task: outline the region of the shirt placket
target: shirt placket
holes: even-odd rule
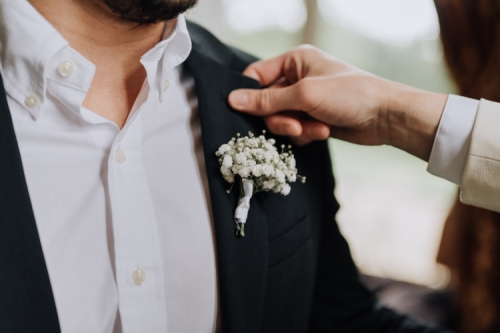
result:
[[[158,256],[159,242],[156,221],[142,163],[141,152],[141,116],[137,113],[128,122],[126,126],[117,137],[112,147],[108,164],[109,170],[109,176],[110,200],[115,241],[115,252],[116,278],[119,297],[119,308],[124,333],[131,332],[166,332],[166,323],[160,318],[164,318],[165,305],[162,267],[161,260]]]

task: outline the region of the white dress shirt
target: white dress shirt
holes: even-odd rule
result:
[[[441,119],[429,161],[428,170],[430,173],[460,185],[462,181],[462,175],[464,171],[471,142],[472,133],[480,101],[455,95],[450,95]]]
[[[141,62],[147,72],[147,78],[123,129],[111,121],[81,106],[95,74],[95,66],[78,53],[26,0],[0,0],[1,19],[0,50],[1,70],[22,158],[26,178],[63,333],[99,333],[216,332],[218,309],[215,248],[197,105],[193,78],[183,70],[182,64],[191,52],[191,42],[184,18],[180,16],[175,31],[143,56]]]

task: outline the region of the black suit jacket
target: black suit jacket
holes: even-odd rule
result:
[[[215,153],[220,145],[231,139],[236,133],[261,132],[264,128],[263,120],[234,112],[228,107],[227,96],[233,89],[246,87],[257,88],[258,83],[240,74],[255,58],[222,44],[205,30],[191,22],[188,26],[193,40],[193,51],[186,63],[187,68],[195,78],[203,136],[206,164],[215,221],[221,309],[224,333],[288,332],[440,332],[419,325],[378,305],[374,295],[361,284],[347,245],[335,222],[338,204],[333,195],[334,183],[327,143],[317,143],[294,150],[300,173],[308,178],[307,184],[294,184],[291,195],[287,197],[271,193],[259,193],[253,198],[245,238],[236,238],[233,215],[238,202],[238,190],[228,195]],[[0,333],[60,332],[57,313],[23,171],[22,163],[5,94],[1,92],[0,105]],[[282,137],[277,144],[289,143]],[[0,81],[0,92],[4,90]]]

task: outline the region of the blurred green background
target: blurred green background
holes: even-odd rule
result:
[[[313,44],[334,56],[380,76],[424,89],[445,93],[453,93],[455,88],[447,73],[439,38],[439,26],[432,0],[200,0],[199,5],[187,15],[189,19],[201,24],[210,30],[223,41],[263,58],[272,57],[303,43]],[[401,280],[437,288],[447,283],[448,271],[434,262],[445,219],[455,198],[457,189],[454,185],[426,173],[426,163],[390,147],[362,147],[332,140],[331,144],[337,187],[336,194],[342,207],[337,219],[349,243],[356,262],[364,273]]]

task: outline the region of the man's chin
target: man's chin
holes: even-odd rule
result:
[[[192,8],[197,4],[198,0],[102,0],[108,8],[122,20],[140,24],[153,24],[163,22],[167,22],[178,17],[181,14]]]

